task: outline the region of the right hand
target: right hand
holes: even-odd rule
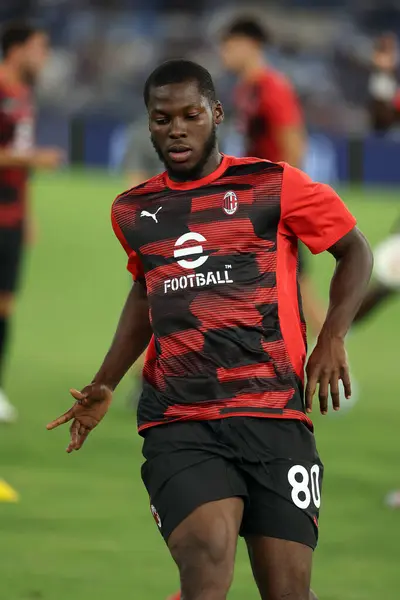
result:
[[[79,450],[82,446],[89,434],[100,422],[103,419],[109,408],[112,400],[113,394],[112,390],[105,385],[93,383],[87,386],[80,392],[74,389],[70,390],[71,394],[76,401],[68,411],[47,425],[48,430],[54,429],[72,420],[70,431],[70,442],[66,451],[70,453],[75,450]]]
[[[33,160],[33,164],[35,168],[54,170],[60,166],[64,160],[64,152],[57,148],[44,148],[36,151]]]

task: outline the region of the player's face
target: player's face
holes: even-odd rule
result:
[[[194,179],[200,177],[203,170],[212,153],[216,148],[216,127],[223,119],[222,105],[218,102],[211,106],[209,100],[201,95],[196,82],[186,82],[151,88],[148,107],[149,115],[149,126],[152,142],[160,158],[165,165],[171,176],[177,179]]]
[[[253,47],[252,41],[243,36],[234,36],[222,41],[220,45],[220,54],[222,62],[226,69],[234,73],[240,73],[246,66],[249,59],[252,55]]]
[[[39,32],[31,36],[23,46],[22,64],[22,68],[27,79],[34,82],[40,74],[44,67],[48,58],[49,52],[49,42],[48,37],[45,33]]]

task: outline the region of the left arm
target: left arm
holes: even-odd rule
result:
[[[373,256],[369,244],[361,233],[356,227],[327,250],[336,258],[336,266],[330,287],[330,300],[327,315],[314,350],[311,355],[307,365],[306,410],[311,413],[313,399],[318,383],[320,408],[322,414],[326,414],[328,410],[328,396],[330,391],[334,410],[339,410],[340,406],[339,393],[339,380],[342,380],[346,398],[351,398],[351,385],[344,342],[346,335],[364,298],[371,275],[373,262]]]
[[[282,218],[284,231],[299,238],[315,254],[328,250],[336,258],[336,268],[331,282],[329,308],[315,347],[307,363],[306,411],[311,412],[314,393],[319,384],[319,397],[321,413],[326,414],[328,406],[328,391],[330,390],[334,409],[339,410],[339,379],[343,381],[346,397],[351,396],[351,389],[344,343],[345,336],[364,298],[372,271],[373,257],[370,247],[364,236],[356,227],[356,221],[334,190],[328,186],[314,182],[302,172],[285,165],[284,172],[282,200]]]
[[[336,266],[330,287],[330,300],[326,318],[320,334],[336,337],[344,338],[350,327],[360,307],[365,296],[372,271],[373,261],[373,255],[370,247],[364,235],[356,227],[327,250],[336,258]]]

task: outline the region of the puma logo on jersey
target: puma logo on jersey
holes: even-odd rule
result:
[[[157,224],[158,222],[157,216],[158,212],[163,208],[161,207],[159,207],[155,213],[151,213],[145,210],[142,210],[140,215],[141,219],[143,217],[147,217],[152,218]]]

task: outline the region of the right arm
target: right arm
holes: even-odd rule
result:
[[[149,308],[146,289],[143,282],[138,281],[133,284],[122,312],[112,344],[98,372],[93,379],[93,383],[106,386],[113,391],[130,368],[141,355],[149,343],[152,335],[152,331],[149,318]]]
[[[112,344],[99,370],[90,385],[86,386],[82,391],[71,390],[72,395],[76,402],[68,411],[47,425],[47,429],[51,430],[72,420],[70,431],[71,438],[67,449],[68,453],[80,449],[91,431],[97,426],[106,414],[111,403],[114,390],[131,366],[139,357],[149,343],[152,335],[152,329],[150,324],[149,309],[143,266],[137,253],[131,249],[119,225],[114,203],[112,211],[112,223],[115,234],[128,255],[128,269],[131,273],[135,282],[129,294],[120,318]]]
[[[111,219],[114,232],[126,253],[128,258],[127,268],[132,275],[134,283],[122,312],[112,344],[101,366],[92,383],[105,386],[113,391],[133,364],[140,356],[148,345],[152,335],[149,314],[149,307],[143,265],[137,253],[130,247],[119,223],[117,214],[118,210],[115,202],[112,208]]]
[[[74,389],[70,390],[75,402],[68,411],[47,425],[47,429],[51,430],[72,420],[70,431],[70,442],[67,448],[68,453],[80,449],[91,431],[98,425],[107,412],[111,403],[113,391],[128,370],[141,354],[150,340],[152,333],[150,324],[146,288],[140,283],[135,283],[130,292],[121,315],[113,341],[100,369],[91,384],[80,391]]]
[[[4,108],[4,104],[9,99],[0,91],[0,168],[20,168],[24,169],[37,168],[56,168],[61,162],[63,154],[60,150],[53,148],[35,148],[31,147],[31,140],[30,125],[28,139],[24,143],[24,149],[17,147],[18,129],[19,124],[15,122]]]

